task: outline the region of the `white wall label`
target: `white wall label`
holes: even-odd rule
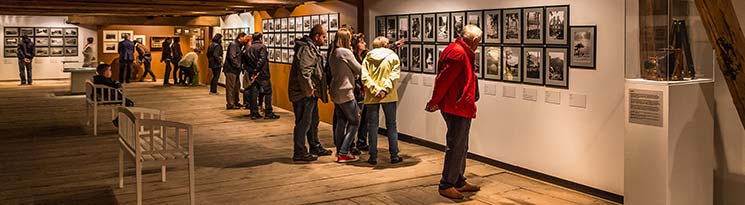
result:
[[[630,89],[629,94],[628,110],[629,122],[639,124],[663,127],[663,93],[662,91]]]
[[[4,59],[4,64],[14,64],[18,62],[16,61],[15,61],[12,59]]]
[[[483,85],[484,93],[485,95],[496,96],[497,94],[497,89],[495,84],[489,83],[482,83]]]
[[[419,85],[420,79],[420,75],[417,74],[414,74],[410,75],[411,77],[409,81],[409,84],[414,85]]]
[[[429,87],[433,87],[434,83],[434,76],[426,76],[424,77],[423,78],[423,85]]]
[[[516,88],[512,86],[504,86],[503,89],[503,97],[514,98],[516,97]]]
[[[583,94],[576,94],[572,93],[574,94],[570,94],[569,104],[573,107],[583,108],[587,108],[587,96]]]
[[[557,91],[551,91],[547,90],[545,93],[545,102],[547,103],[560,105],[561,103],[561,92]]]
[[[538,89],[528,88],[523,88],[523,100],[532,101],[536,102],[538,97],[537,90]]]

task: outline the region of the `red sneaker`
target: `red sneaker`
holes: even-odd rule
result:
[[[340,163],[344,163],[358,161],[360,157],[348,154],[346,155],[341,155],[337,157],[337,162]]]

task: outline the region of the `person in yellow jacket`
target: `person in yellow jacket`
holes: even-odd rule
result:
[[[388,135],[391,164],[402,162],[402,158],[398,156],[399,151],[398,146],[398,139],[396,125],[396,113],[398,97],[396,89],[400,75],[400,61],[398,55],[392,50],[387,48],[389,43],[388,39],[384,37],[376,37],[373,42],[373,50],[368,52],[362,64],[361,79],[366,89],[365,90],[364,104],[368,110],[367,116],[368,124],[369,153],[370,157],[367,162],[374,165],[377,164],[377,131],[379,127],[379,112],[381,105],[385,116],[386,126]]]

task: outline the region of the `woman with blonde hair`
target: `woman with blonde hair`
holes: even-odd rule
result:
[[[352,34],[350,30],[342,27],[338,32],[334,40],[334,48],[329,55],[329,62],[331,74],[330,93],[331,99],[335,106],[335,111],[336,124],[334,126],[335,145],[337,146],[337,162],[341,163],[357,161],[360,158],[350,153],[350,148],[360,122],[357,104],[354,94],[354,84],[356,77],[360,75],[362,67],[357,61],[351,49]]]

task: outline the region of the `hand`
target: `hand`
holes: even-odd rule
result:
[[[395,45],[398,47],[402,46],[405,42],[405,40],[403,39],[401,39],[397,41],[396,40]]]
[[[315,97],[316,95],[316,89],[312,89],[310,96],[307,97]]]
[[[387,96],[387,92],[385,91],[381,91],[379,92],[375,95],[377,99],[378,98],[385,98]]]
[[[425,111],[430,112],[434,112],[440,109],[439,106],[440,105],[434,104],[430,105],[428,105],[425,107]]]
[[[24,62],[29,63],[32,61],[28,58],[24,58]]]

